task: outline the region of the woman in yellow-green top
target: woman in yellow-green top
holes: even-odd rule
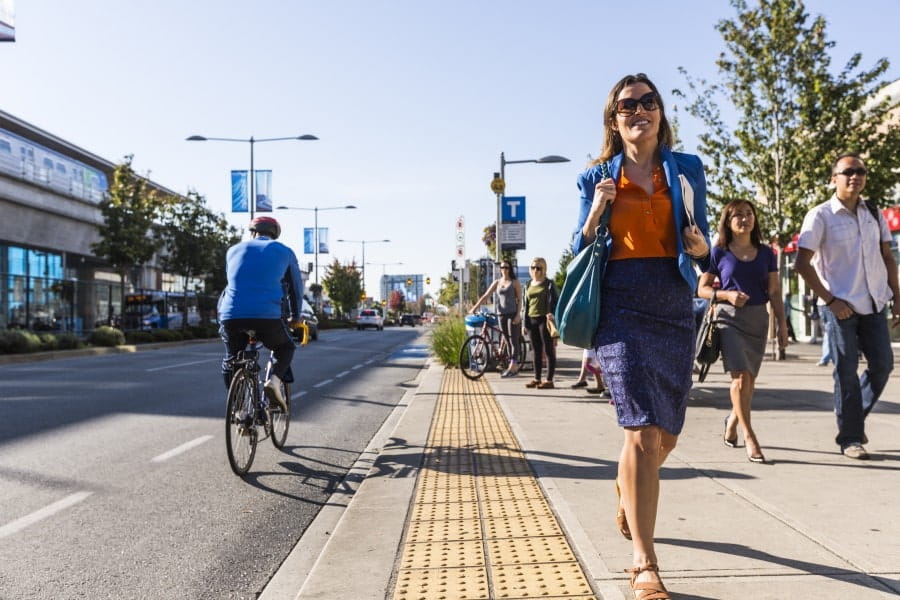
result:
[[[558,297],[558,293],[553,282],[546,277],[547,265],[543,258],[537,257],[532,260],[530,266],[531,279],[525,290],[525,316],[523,326],[523,333],[527,331],[530,335],[533,349],[534,379],[525,386],[529,388],[554,389],[553,379],[556,366],[556,356],[554,343],[548,327],[548,321],[552,321]],[[542,382],[543,357],[546,352],[548,362],[546,380]]]

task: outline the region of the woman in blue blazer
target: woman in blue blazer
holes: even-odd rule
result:
[[[621,493],[616,518],[619,529],[633,544],[632,588],[636,597],[669,598],[659,575],[653,539],[659,496],[659,469],[675,445],[683,425],[692,378],[695,326],[691,303],[697,283],[694,263],[708,261],[709,245],[704,170],[697,156],[670,151],[674,139],[658,90],[644,73],[625,77],[610,90],[604,113],[605,136],[601,155],[578,179],[581,196],[578,225],[572,245],[575,252],[593,241],[603,213],[609,208],[608,259],[603,276],[600,326],[594,342],[604,378],[614,400],[618,421],[625,431],[615,488]],[[602,177],[607,168],[611,177]]]

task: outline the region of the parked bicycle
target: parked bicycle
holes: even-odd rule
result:
[[[284,448],[290,424],[290,384],[282,381],[282,393],[287,406],[286,410],[269,402],[262,389],[262,382],[267,378],[272,365],[271,355],[266,371],[266,378],[260,379],[259,349],[263,346],[255,338],[255,331],[247,330],[249,341],[244,351],[238,353],[234,363],[234,374],[228,391],[226,413],[226,446],[229,463],[234,473],[242,476],[248,472],[253,462],[258,442],[270,437],[274,446],[278,449]],[[303,333],[301,345],[308,343],[308,329],[302,324]]]
[[[468,328],[481,329],[477,333],[468,336],[460,349],[459,356],[459,366],[464,376],[472,380],[479,379],[488,368],[504,371],[509,367],[510,359],[509,343],[498,325],[499,321],[497,315],[493,313],[481,313],[473,315],[467,315],[464,320]],[[527,343],[525,339],[521,339],[515,355],[516,361],[519,365],[524,365],[527,353]]]

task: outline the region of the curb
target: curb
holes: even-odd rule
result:
[[[59,350],[18,354],[0,355],[0,365],[50,361],[52,360],[118,354],[132,353],[170,347],[213,342],[219,338],[204,338],[206,339],[185,340],[173,342],[160,342],[136,345],[130,344],[112,347],[95,347],[72,350]]]

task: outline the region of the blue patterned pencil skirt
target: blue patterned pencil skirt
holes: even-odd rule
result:
[[[695,322],[692,310],[692,291],[679,272],[675,259],[661,258],[609,260],[602,287],[601,320],[595,342],[604,380],[614,400],[619,425],[624,427],[655,425],[677,436],[683,428],[687,402],[692,384],[693,352],[695,335]]]

